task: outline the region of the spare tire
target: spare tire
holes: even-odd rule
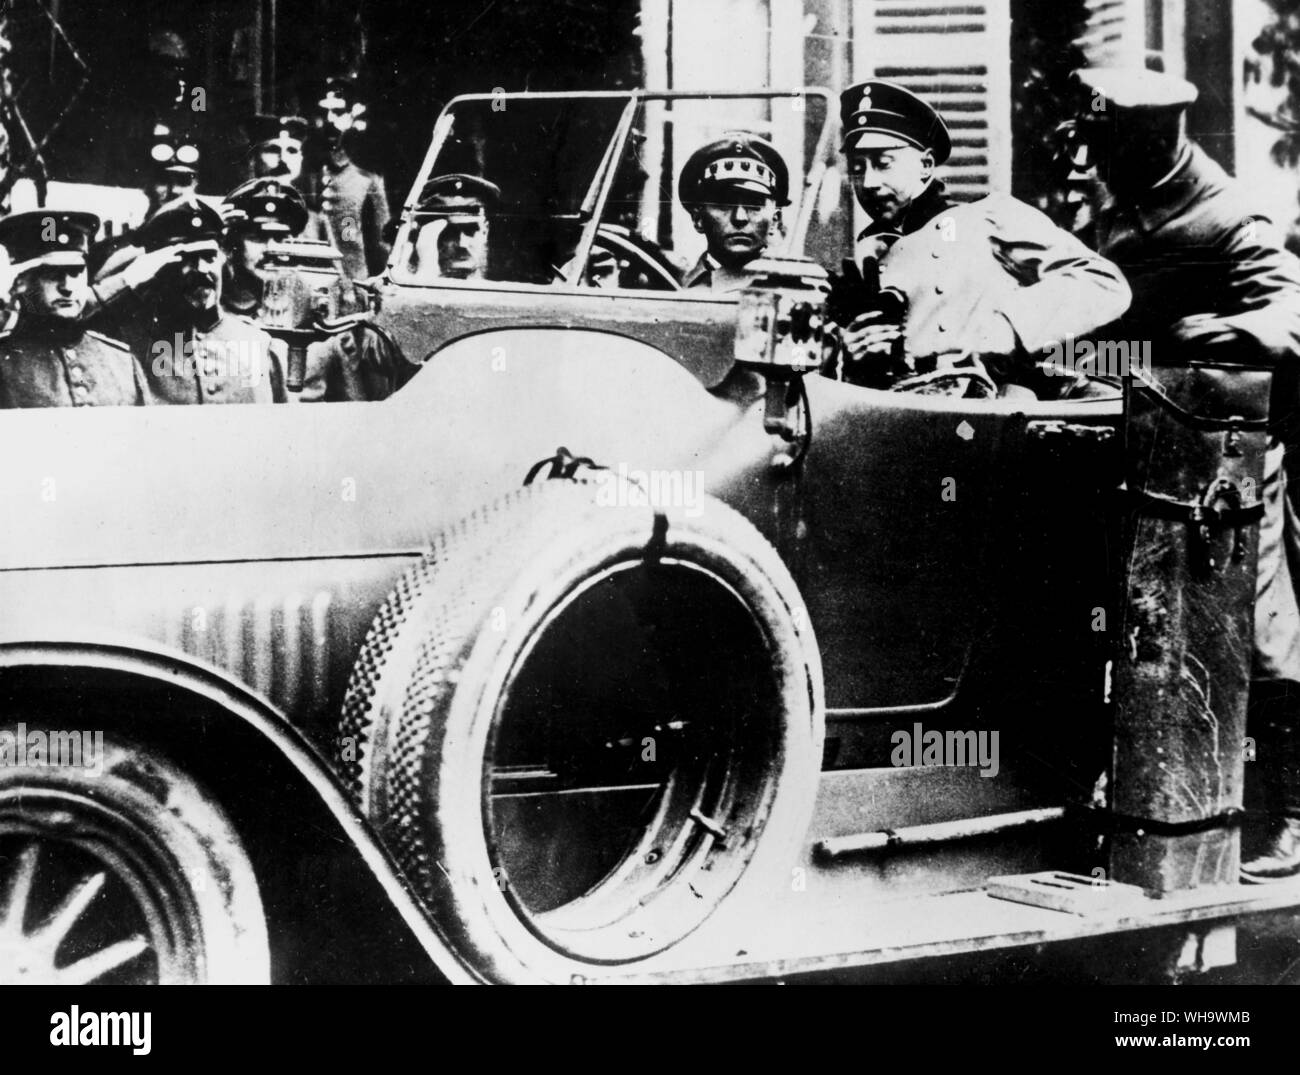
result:
[[[641,961],[680,943],[745,884],[787,884],[803,844],[817,788],[825,717],[819,652],[796,586],[776,552],[741,515],[710,497],[693,512],[603,506],[589,485],[551,480],[513,493],[443,533],[426,559],[405,575],[378,614],[357,663],[345,702],[341,735],[356,757],[347,774],[360,809],[373,821],[463,968],[482,981],[572,981],[601,966]]]

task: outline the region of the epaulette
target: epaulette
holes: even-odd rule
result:
[[[131,349],[123,342],[93,330],[87,330],[85,333],[86,336],[97,340],[112,347],[126,352],[130,355]]]

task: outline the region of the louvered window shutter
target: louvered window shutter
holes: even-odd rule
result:
[[[1090,66],[1144,66],[1146,57],[1145,40],[1145,0],[1085,0],[1088,13],[1087,26],[1078,43]]]
[[[898,83],[928,101],[941,112],[953,135],[953,155],[941,172],[953,197],[972,201],[994,190],[1009,192],[1011,167],[1010,128],[1011,117],[1009,43],[1010,39],[1009,0],[956,3],[951,0],[867,0],[854,6],[854,79],[880,78]]]

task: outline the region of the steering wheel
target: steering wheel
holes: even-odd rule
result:
[[[890,392],[915,392],[921,394],[932,394],[929,390],[939,385],[964,381],[969,383],[963,396],[970,398],[996,398],[999,391],[997,385],[982,369],[966,368],[938,370],[901,379],[889,387]]]
[[[601,285],[592,283],[588,276],[598,253],[607,254],[614,262],[615,287],[622,289],[664,291],[682,291],[677,269],[654,243],[618,225],[600,224],[594,237],[587,263],[577,285],[584,288],[599,289]],[[564,268],[553,268],[553,282],[563,282],[565,278]]]

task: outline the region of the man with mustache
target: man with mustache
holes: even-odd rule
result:
[[[1021,395],[1046,382],[1037,368],[1054,342],[1087,333],[1123,314],[1130,302],[1130,291],[1119,270],[1030,206],[1004,194],[992,194],[968,204],[950,198],[936,172],[949,159],[953,142],[943,118],[927,103],[899,85],[877,80],[854,85],[841,94],[843,146],[854,194],[872,221],[859,236],[858,257],[876,259],[881,287],[893,289],[906,299],[904,314],[893,319],[874,311],[860,312],[841,327],[846,379],[882,388],[900,375],[941,375],[947,370],[985,370],[999,386],[1020,383]],[[903,340],[902,370],[890,369],[899,359],[896,342]]]
[[[139,405],[150,403],[141,369],[125,346],[96,332],[87,332],[81,319],[89,294],[85,261],[90,242],[100,223],[93,214],[39,210],[12,216],[0,222],[0,241],[9,260],[6,274],[17,272],[14,289],[19,316],[14,331],[0,341],[0,407]]]
[[[701,147],[687,160],[679,179],[679,199],[692,217],[696,230],[704,234],[708,248],[682,280],[685,288],[710,288],[721,292],[746,288],[753,278],[746,267],[765,252],[774,229],[781,229],[780,209],[788,204],[788,168],[774,145],[749,134],[735,134]]]
[[[141,229],[140,239],[146,253],[175,246],[178,260],[161,270],[153,283],[152,300],[139,314],[122,325],[119,331],[143,366],[155,401],[168,404],[285,403],[283,347],[246,318],[223,309],[221,303],[224,257],[220,243],[224,229],[220,215],[204,203],[195,201],[166,206]]]
[[[484,279],[488,267],[489,217],[500,199],[501,191],[494,183],[480,177],[466,174],[446,174],[431,179],[424,185],[414,218],[419,227],[413,233],[408,270],[421,278]]]
[[[308,211],[301,195],[287,181],[274,177],[252,179],[230,192],[224,200],[226,263],[221,302],[226,311],[244,316],[256,322],[262,318],[265,285],[269,277],[263,262],[269,245],[272,241],[291,239],[302,232],[308,221]]]

